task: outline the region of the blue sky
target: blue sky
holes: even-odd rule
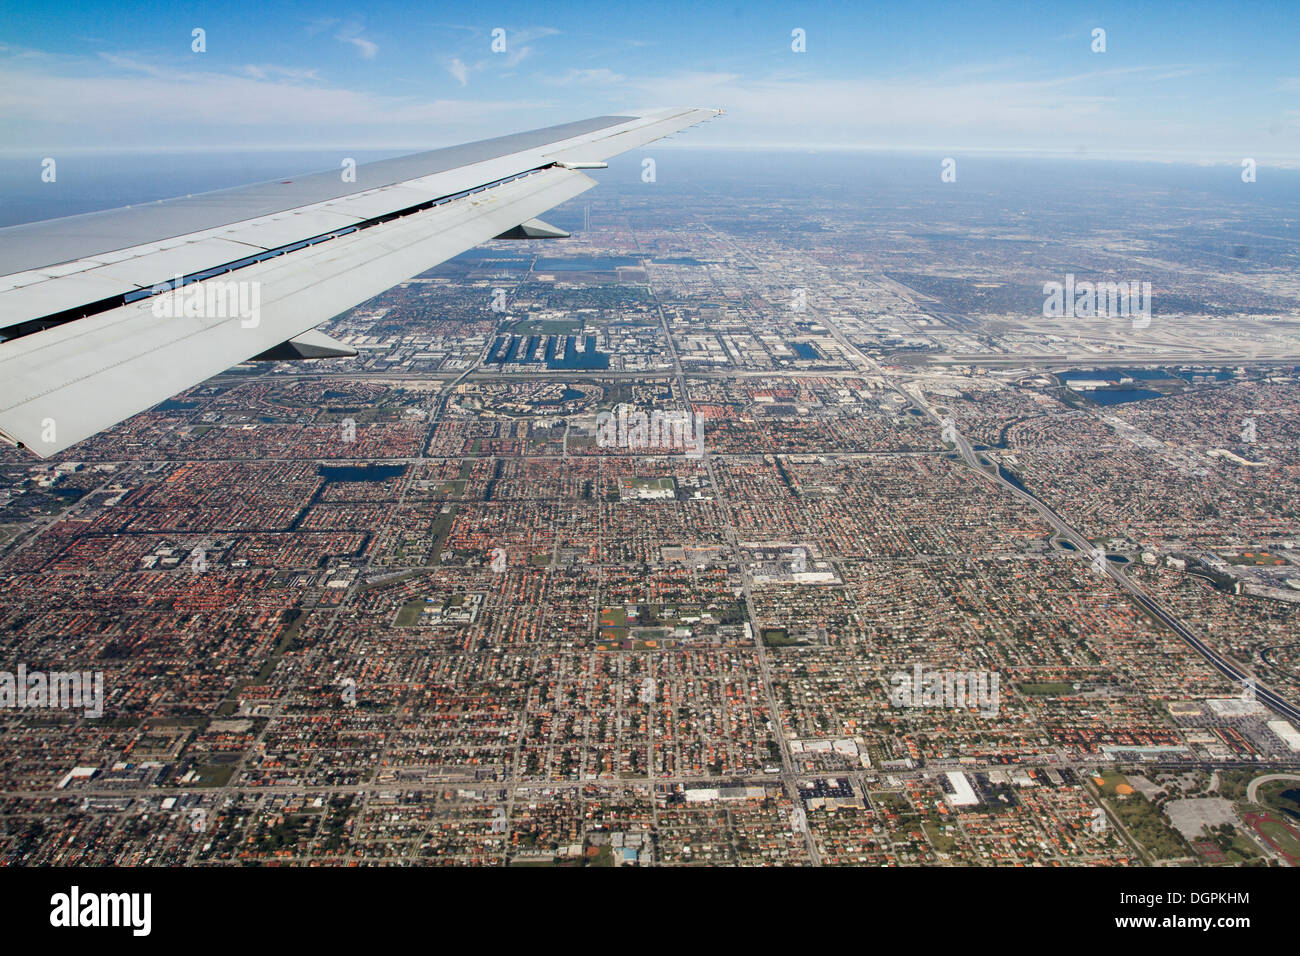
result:
[[[1200,162],[1300,163],[1300,5],[1292,3],[1164,3],[840,4],[615,2],[486,4],[235,2],[221,5],[129,2],[88,6],[15,0],[0,20],[0,143],[8,153],[109,149],[427,148],[637,107],[681,105],[722,107],[729,115],[668,144],[672,146],[787,147],[1019,152]],[[191,51],[191,30],[206,30],[206,53]],[[806,31],[806,53],[791,51],[791,30]],[[492,30],[506,30],[506,52],[491,52]],[[1106,52],[1091,51],[1093,29],[1106,30]]]

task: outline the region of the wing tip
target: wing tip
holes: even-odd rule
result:
[[[709,113],[715,116],[724,115],[725,111],[723,108],[709,107],[694,107],[678,106],[676,107],[661,107],[647,108],[631,111],[630,115],[634,115],[640,119],[661,118],[669,118],[689,113]]]

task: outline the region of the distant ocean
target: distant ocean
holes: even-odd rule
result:
[[[1293,219],[1300,210],[1300,170],[1259,167],[1257,182],[1244,184],[1237,167],[1079,159],[1007,157],[956,152],[958,180],[940,192],[940,156],[834,150],[656,150],[652,147],[613,159],[610,170],[593,173],[607,188],[644,190],[638,176],[642,155],[659,156],[658,191],[680,195],[705,186],[715,193],[758,193],[778,203],[784,198],[837,197],[848,202],[885,201],[885,205],[961,197],[961,206],[980,210],[1033,208],[1038,200],[1107,214],[1107,204],[1148,197],[1158,204],[1164,196],[1177,205],[1193,206],[1195,197],[1258,207],[1269,218]],[[333,150],[264,152],[125,154],[56,153],[56,182],[41,182],[41,155],[0,157],[0,227],[336,169],[345,154],[362,164],[411,151]]]
[[[313,151],[289,152],[125,154],[55,153],[55,182],[42,182],[42,156],[0,158],[0,227],[257,183],[282,180],[309,173],[338,168],[345,155],[363,163],[402,154],[394,151]]]

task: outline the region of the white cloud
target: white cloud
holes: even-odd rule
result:
[[[611,85],[625,83],[626,77],[606,68],[590,69],[580,69],[574,68],[559,76],[541,76],[542,81],[549,84],[559,86],[586,85]]]
[[[643,105],[724,107],[725,120],[703,126],[669,147],[752,146],[1047,152],[1180,158],[1194,152],[1214,160],[1247,154],[1271,163],[1300,155],[1300,132],[1284,101],[1253,110],[1164,95],[1184,92],[1183,83],[1155,84],[1188,68],[1177,63],[1028,78],[1015,64],[999,63],[903,77],[833,78],[801,70],[754,76],[724,71],[679,72],[656,76],[598,67],[533,71],[527,82],[498,75],[503,56],[445,58],[441,65],[463,89],[471,76],[493,79],[491,98],[435,98],[438,78],[420,77],[405,84],[410,96],[337,88],[314,69],[250,63],[222,71],[201,56],[162,60],[126,52],[82,57],[0,46],[0,140],[8,150],[89,147],[181,148],[207,144],[224,146],[357,143],[412,146],[456,143]]]
[[[559,35],[563,32],[556,28],[548,27],[530,27],[511,31],[507,30],[507,37],[510,42],[516,44],[527,44],[546,37]]]
[[[335,35],[335,39],[341,42],[351,44],[357,48],[363,58],[373,59],[378,51],[378,45],[371,40],[362,36],[362,27],[358,24],[347,24]]]
[[[0,127],[5,150],[100,148],[133,148],[145,151],[163,148],[330,145],[360,141],[373,146],[404,145],[428,147],[453,144],[544,124],[532,121],[539,115],[551,123],[573,118],[554,104],[535,99],[471,100],[387,95],[332,87],[311,72],[262,66],[241,67],[234,71],[165,67],[122,54],[97,58],[0,56]]]
[[[1257,141],[1257,121],[1233,112],[1168,109],[1158,104],[1149,85],[1183,73],[1182,66],[1147,67],[1121,68],[1039,79],[997,79],[967,67],[954,77],[941,73],[911,77],[831,79],[815,75],[754,79],[731,73],[685,73],[630,82],[639,100],[663,105],[725,108],[729,118],[692,133],[692,145],[830,146],[928,150],[939,149],[1074,151],[1083,146],[1089,154],[1154,154],[1201,150],[1216,157]],[[1293,131],[1285,143],[1280,136],[1267,145],[1275,151],[1300,148]],[[1129,93],[1140,86],[1141,95]]]
[[[514,46],[508,47],[503,63],[505,67],[509,68],[517,65],[531,55],[534,49],[531,46],[523,45],[525,46]]]
[[[289,80],[308,81],[317,81],[321,79],[317,70],[287,67],[276,65],[265,65],[247,64],[240,69],[244,74],[258,80],[265,80],[273,76]]]

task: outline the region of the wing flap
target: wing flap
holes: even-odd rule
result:
[[[317,358],[348,357],[357,356],[357,351],[349,346],[332,338],[317,330],[308,330],[289,340],[253,357],[249,361],[294,361]]]

